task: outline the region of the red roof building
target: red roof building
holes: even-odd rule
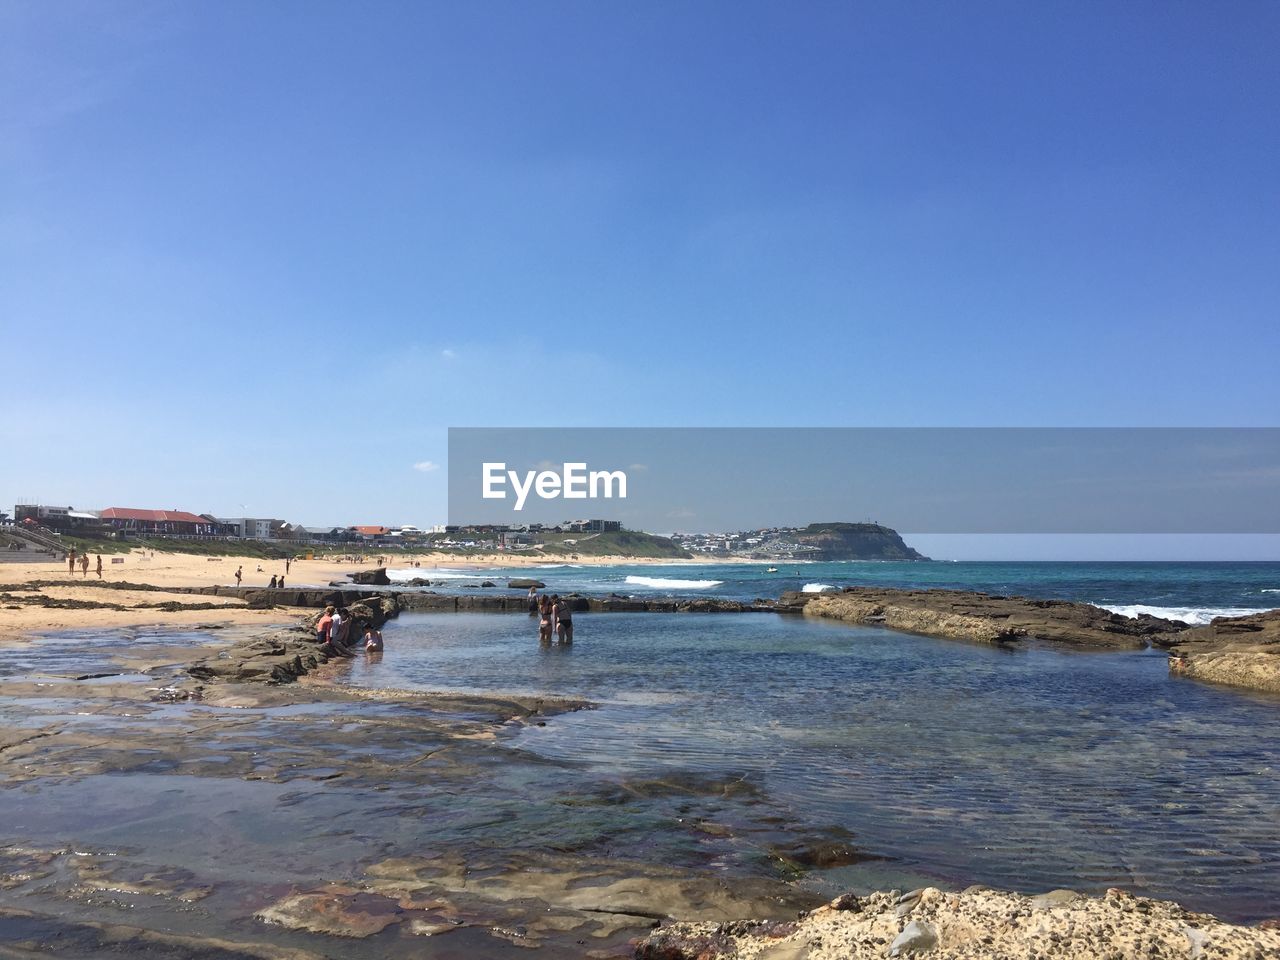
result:
[[[118,530],[143,533],[196,536],[206,536],[217,535],[219,524],[204,517],[183,511],[170,511],[111,507],[100,512],[100,520]]]
[[[370,525],[362,526],[358,525],[352,528],[363,537],[375,537],[386,536],[391,532],[391,528],[384,526]]]

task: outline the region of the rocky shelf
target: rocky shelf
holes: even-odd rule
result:
[[[1145,615],[1131,619],[1085,603],[1000,596],[974,592],[936,589],[908,590],[874,587],[848,587],[837,593],[783,593],[781,606],[801,610],[806,615],[865,625],[876,625],[900,631],[939,638],[999,644],[1035,639],[1089,648],[1118,649],[1139,649],[1186,629],[1187,624]]]
[[[1170,647],[1170,668],[1177,674],[1203,681],[1276,693],[1280,693],[1280,610],[1273,610],[1242,617],[1214,619],[1210,624],[1182,631],[1161,645]]]
[[[1256,927],[1239,926],[1186,910],[1175,903],[1142,898],[1115,888],[1102,897],[1087,897],[1066,889],[1030,897],[976,886],[956,894],[930,887],[907,892],[881,892],[862,897],[848,894],[790,921],[683,922],[662,927],[639,941],[634,955],[639,960],[863,960],[910,956],[1002,960],[1089,958],[1230,958],[1238,960],[1280,956],[1280,921],[1268,920]]]

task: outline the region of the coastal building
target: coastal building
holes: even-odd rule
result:
[[[273,530],[280,526],[278,522],[271,519],[245,518],[216,518],[217,522],[225,525],[233,531],[228,535],[246,539],[268,540],[273,539]]]
[[[340,542],[348,539],[346,528],[338,527],[325,527],[301,527],[306,539],[328,542]]]
[[[111,507],[100,512],[99,516],[104,525],[118,532],[146,535],[207,537],[228,535],[229,528],[219,521],[184,511],[172,510],[160,510]]]
[[[31,504],[19,504],[14,507],[14,519],[16,523],[30,522],[60,532],[94,532],[102,530],[103,524],[97,512],[78,510],[70,506],[62,506]]]
[[[563,522],[560,526],[565,532],[608,532],[622,530],[621,521],[598,519],[584,519]]]

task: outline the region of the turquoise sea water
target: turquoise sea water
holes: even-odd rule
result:
[[[1097,892],[1116,885],[1244,920],[1276,914],[1280,890],[1280,697],[1227,690],[1169,677],[1165,657],[1154,651],[1094,654],[1038,649],[1009,651],[771,614],[578,614],[573,648],[538,648],[532,623],[522,615],[409,615],[388,626],[386,656],[352,663],[344,682],[368,686],[546,694],[590,698],[601,707],[531,727],[504,747],[565,767],[564,790],[591,796],[636,782],[739,784],[742,790],[686,804],[688,820],[714,820],[734,837],[729,854],[717,847],[717,865],[744,870],[782,834],[847,841],[872,860],[854,864],[816,864],[805,881],[829,889],[934,881],[955,886],[978,882],[1028,891],[1063,886]],[[959,587],[1192,612],[1264,608],[1280,580],[1277,564],[929,564],[813,564],[797,575],[736,566],[539,570],[549,589],[765,596],[817,582]],[[619,809],[613,829],[621,845],[644,845],[655,826],[646,800]],[[714,587],[670,588],[662,580],[721,580]],[[637,575],[659,584],[626,583]]]
[[[503,586],[506,577],[535,577],[547,583],[549,591],[565,593],[692,596],[707,595],[738,599],[777,597],[784,590],[865,584],[897,587],[967,589],[1001,594],[1086,601],[1131,615],[1142,612],[1205,623],[1210,617],[1280,607],[1280,562],[1229,563],[1119,562],[846,562],[842,563],[776,564],[777,572],[769,572],[770,564],[717,564],[687,563],[598,567],[572,564],[498,567],[475,571],[447,567],[391,569],[393,579],[430,578],[437,589],[466,589],[488,578]]]

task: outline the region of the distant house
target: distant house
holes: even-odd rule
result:
[[[567,532],[608,532],[621,530],[621,522],[615,520],[593,519],[582,519],[580,520],[566,521],[559,526]]]
[[[271,519],[245,518],[218,518],[218,522],[228,527],[231,531],[228,535],[246,539],[268,540],[273,539],[273,530],[278,527],[278,522]]]
[[[119,532],[165,536],[220,536],[226,528],[218,522],[189,512],[111,507],[100,512],[100,520],[107,526]]]
[[[360,538],[368,540],[375,540],[387,536],[392,532],[390,527],[375,525],[357,525],[352,528]]]
[[[301,527],[307,539],[329,542],[335,542],[342,541],[346,539],[345,529],[338,527]]]

